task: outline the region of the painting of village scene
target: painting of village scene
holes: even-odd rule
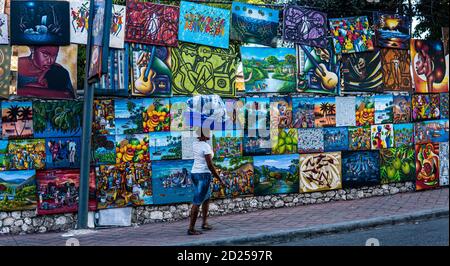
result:
[[[143,98],[143,104],[144,110],[142,114],[143,116],[143,131],[144,133],[164,131],[170,131],[170,104],[169,99],[155,98]]]
[[[342,188],[341,171],[342,169],[341,152],[330,152],[328,153],[300,154],[300,192],[303,193],[338,189]]]
[[[116,134],[136,134],[143,133],[143,114],[142,116],[143,109],[143,105],[142,100],[136,99],[115,99],[115,120]]]
[[[414,94],[412,97],[412,121],[420,121],[432,119],[440,119],[440,99],[439,94]]]
[[[353,151],[349,152],[342,152],[342,182],[344,187],[349,188],[354,188],[364,186],[369,186],[376,185],[380,184],[380,156],[378,151]]]
[[[92,142],[93,156],[93,160],[94,164],[98,165],[103,164],[116,164],[116,151],[120,152],[122,148],[116,147],[115,142],[115,135],[94,135]],[[117,163],[120,163],[121,159],[117,158]]]
[[[314,104],[315,127],[334,127],[336,124],[336,107],[335,98],[327,97],[325,98],[316,98]]]
[[[268,131],[264,132],[259,130],[249,130],[245,132],[244,137],[243,146],[244,144],[243,150],[243,154],[248,156],[249,155],[266,155],[271,154],[272,149],[270,136],[270,132]]]
[[[222,158],[229,157],[242,156],[243,146],[243,131],[239,130],[235,131],[226,130],[224,131],[213,131],[212,137],[213,145],[213,150],[216,158]]]
[[[46,168],[80,168],[81,142],[80,137],[74,137],[72,138],[45,138],[46,150]]]
[[[393,122],[397,124],[400,123],[407,123],[411,121],[411,98],[408,94],[408,96],[402,95],[398,95],[394,96],[394,104],[393,106],[394,118]]]
[[[9,141],[8,149],[9,159],[8,165],[7,169],[12,170],[22,170],[41,169],[45,168],[46,154],[45,139],[29,139],[27,140],[13,140]]]
[[[367,126],[368,127],[350,127],[348,128],[349,134],[349,149],[352,150],[370,150],[371,148],[371,127]]]
[[[108,135],[110,134],[113,135],[115,134],[115,105],[114,100],[94,100],[94,104],[93,111],[94,109],[93,129],[92,127],[93,134]]]
[[[375,101],[374,97],[368,96],[364,97],[357,97],[356,100],[355,110],[356,118],[356,126],[362,126],[373,125],[375,122]]]
[[[150,134],[150,158],[152,161],[157,160],[163,160],[182,159],[182,139],[181,132],[154,132]]]
[[[31,210],[36,208],[37,200],[36,185],[35,180],[36,170],[25,170],[23,171],[0,171],[0,211],[8,211]]]
[[[414,133],[414,124],[408,123],[404,124],[394,124],[394,139],[395,147],[408,146],[414,146],[414,138],[415,140]]]
[[[298,193],[299,189],[299,156],[295,154],[290,155],[260,156],[254,156],[254,170],[255,174],[254,179],[255,179],[254,184],[255,188],[254,193],[256,195],[266,195],[292,193]]]
[[[149,138],[147,134],[136,134],[134,135],[117,135],[115,140],[116,144],[116,151],[117,163],[143,163],[150,162],[149,147]]]
[[[415,146],[416,158],[416,190],[422,190],[434,188],[439,186],[440,162],[439,158],[440,152],[439,147],[439,143],[428,143],[426,144],[419,144]]]
[[[383,94],[385,95],[376,95],[375,98],[375,124],[379,124],[392,123],[394,114],[393,113],[393,96],[388,94]]]
[[[277,48],[255,47],[241,47],[241,52],[244,69],[245,85],[246,93],[266,93],[270,92],[275,93],[289,93],[296,92],[296,53],[295,49],[289,48]]]
[[[314,114],[314,98],[298,97],[294,97],[293,99],[292,97],[293,107],[293,120],[292,127],[297,128],[313,128],[314,126],[315,119]]]
[[[11,139],[16,138],[29,138],[33,136],[33,110],[31,102],[5,102],[7,101],[1,103],[2,115],[2,134],[3,138],[7,138]]]
[[[396,148],[384,149],[380,150],[380,166],[381,183],[384,184],[390,183],[411,181],[415,180],[415,171],[416,167],[415,156],[415,152],[413,147],[404,146]]]
[[[415,123],[415,144],[423,144],[431,142],[449,142],[449,119],[444,119],[446,120],[441,119],[441,120],[426,121]]]
[[[248,195],[252,195],[254,191],[253,177],[254,173],[253,164],[252,165],[253,157],[234,157],[232,158],[228,158],[221,160],[215,160],[214,164],[217,168],[217,171],[220,177],[224,182],[226,184],[221,184],[220,181],[215,178],[213,179],[212,188],[212,198],[226,198],[242,196]]]

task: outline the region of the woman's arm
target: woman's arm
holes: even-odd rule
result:
[[[209,170],[210,170],[214,177],[215,177],[220,180],[221,180],[213,163],[212,159],[212,155],[210,154],[206,154],[205,157],[206,162]]]

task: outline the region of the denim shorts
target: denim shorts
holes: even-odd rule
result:
[[[191,176],[193,183],[194,187],[194,191],[193,204],[196,205],[200,205],[205,201],[209,199],[211,195],[211,190],[212,174],[210,173],[192,173]]]

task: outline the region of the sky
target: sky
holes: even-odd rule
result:
[[[295,56],[296,52],[294,48],[280,48],[258,47],[241,47],[241,52],[243,59],[250,59],[254,58],[258,60],[262,60],[268,57],[269,56],[274,56],[278,58],[280,60],[284,60],[285,56],[289,54]]]
[[[271,9],[267,8],[263,8],[261,7],[257,9],[252,9],[252,15],[247,12],[242,11],[242,7],[252,8],[252,5],[245,4],[243,3],[233,2],[233,14],[234,13],[241,16],[250,17],[255,19],[268,20],[266,21],[278,22],[279,18],[278,14],[278,10]],[[263,16],[257,12],[258,9],[263,11],[266,14]],[[237,6],[241,7],[240,11],[237,11],[234,7]],[[267,16],[268,13],[272,13],[272,17]]]
[[[6,181],[10,180],[19,179],[25,180],[35,175],[36,171],[34,170],[22,170],[20,171],[0,171],[0,179],[2,179]]]
[[[275,167],[284,169],[288,169],[291,164],[291,160],[298,159],[300,159],[299,158],[298,154],[293,154],[291,155],[270,156],[254,156],[254,163],[255,167],[263,165]]]

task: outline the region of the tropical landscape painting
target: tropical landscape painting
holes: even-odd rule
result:
[[[170,131],[182,131],[189,130],[190,126],[189,122],[186,122],[184,118],[184,113],[188,111],[189,109],[188,100],[191,98],[187,97],[174,97],[170,99],[171,104],[170,113],[171,122],[170,125]]]
[[[1,103],[2,111],[2,136],[5,138],[29,138],[33,136],[33,110],[31,102],[5,102],[7,101]]]
[[[415,152],[413,147],[404,146],[397,148],[384,149],[380,150],[380,166],[381,183],[384,184],[398,182],[402,182],[411,181],[415,180],[415,171],[416,167],[415,156]]]
[[[165,160],[182,159],[182,137],[181,132],[154,132],[150,134],[150,158],[153,162],[153,160]]]
[[[414,124],[408,123],[404,124],[394,124],[394,139],[395,147],[408,146],[413,146],[414,144]]]
[[[315,127],[334,127],[336,124],[336,105],[335,98],[330,97],[326,97],[324,98],[316,98],[314,104]]]
[[[392,123],[394,114],[393,113],[393,96],[389,94],[386,94],[382,95],[376,95],[375,98],[375,124],[377,124]]]
[[[243,146],[244,144],[243,150],[243,154],[246,155],[264,155],[271,154],[272,149],[270,136],[270,132],[266,131],[267,132],[264,132],[257,130],[254,131],[254,134],[252,134],[252,130],[249,130],[245,132]]]
[[[449,142],[449,119],[442,119],[440,120],[427,121],[419,122],[415,123],[415,138],[416,144],[423,144],[431,142]]]
[[[0,171],[2,171],[6,170],[6,168],[9,162],[9,158],[7,154],[8,152],[8,141],[6,140],[0,140]]]
[[[8,211],[31,210],[36,208],[37,200],[36,185],[35,180],[36,170],[25,170],[23,171],[0,171],[0,211]]]
[[[142,100],[136,99],[115,99],[115,118],[116,134],[136,134],[143,133],[143,118],[142,114],[143,110],[143,105]]]
[[[235,157],[231,158],[226,158],[222,160],[220,159],[214,162],[217,169],[218,174],[225,184],[221,184],[220,181],[215,178],[213,179],[212,188],[212,198],[225,198],[243,196],[248,195],[252,195],[254,191],[254,182],[253,178],[254,174],[253,163],[252,165],[253,159],[252,157]]]
[[[92,143],[93,147],[92,146],[93,152],[93,160],[96,165],[103,164],[116,164],[116,150],[115,139],[115,135],[94,135]],[[120,163],[120,160],[118,160],[117,163]],[[120,151],[120,147],[118,150]]]

